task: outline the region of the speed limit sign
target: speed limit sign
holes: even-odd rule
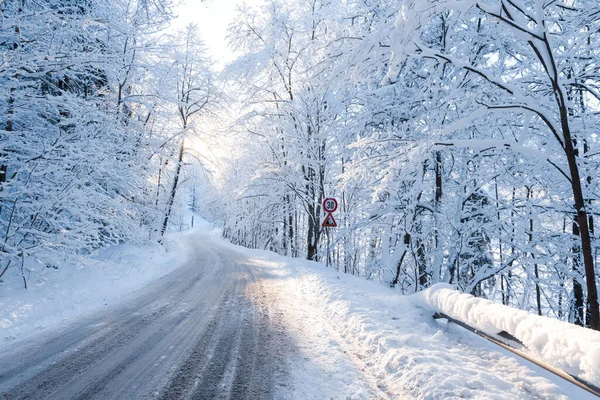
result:
[[[325,212],[331,213],[336,211],[338,207],[338,203],[336,199],[334,198],[326,198],[323,202],[323,208]]]

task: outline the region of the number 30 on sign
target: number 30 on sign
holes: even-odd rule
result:
[[[323,202],[323,207],[325,212],[331,213],[336,211],[338,207],[338,203],[336,199],[334,198],[326,198]]]

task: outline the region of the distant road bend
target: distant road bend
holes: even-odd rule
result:
[[[5,399],[211,399],[215,398],[254,399],[273,398],[278,386],[286,383],[285,352],[291,346],[284,332],[273,318],[258,276],[242,257],[207,241],[194,244],[194,257],[187,265],[99,313],[22,342],[0,352],[0,398]]]

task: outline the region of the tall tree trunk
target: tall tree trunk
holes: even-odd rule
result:
[[[440,241],[441,221],[441,203],[443,192],[443,168],[441,151],[435,151],[435,184],[434,209],[434,239],[435,253],[433,258],[433,262],[431,276],[431,283],[434,284],[440,282],[442,263],[443,265],[443,247],[441,239]]]
[[[180,175],[182,166],[184,150],[184,138],[181,141],[178,160],[175,173],[173,184],[168,200],[167,204],[167,208],[164,219],[161,231],[160,236],[163,237],[166,231],[168,224],[168,222],[176,194]]]
[[[157,206],[158,207],[160,195],[160,191],[162,184],[162,179],[163,165],[167,165],[165,164],[167,163],[163,164],[162,159],[159,159],[159,167],[157,181],[157,188],[155,202],[155,206]]]
[[[535,281],[536,299],[537,311],[538,315],[542,316],[541,303],[541,292],[539,284],[539,271],[538,264],[534,262],[534,273]],[[531,247],[533,240],[533,230],[534,226],[533,219],[531,215],[531,204],[530,207],[530,211],[528,239]],[[527,197],[530,201],[533,196],[532,189],[531,187],[526,187],[527,191]],[[535,254],[531,251],[531,256],[534,260]]]
[[[291,199],[291,195],[289,193],[284,195],[283,200],[283,239],[282,241],[284,254],[290,256],[294,256],[294,227],[293,208]]]
[[[282,217],[282,238],[281,243],[282,241],[282,247],[283,255],[290,256],[290,250],[289,245],[290,243],[288,239],[288,209],[289,209],[287,201],[287,195],[283,195],[282,201],[283,207],[281,211]]]
[[[566,106],[561,108],[561,114],[563,133],[565,141],[565,152],[569,167],[571,179],[571,183],[575,205],[577,229],[574,225],[574,235],[576,228],[579,234],[585,274],[590,317],[586,324],[592,329],[600,331],[600,311],[598,301],[596,281],[592,251],[590,232],[588,222],[588,217],[583,194],[579,169],[577,162],[577,151],[573,141],[567,119],[568,117],[568,111]]]
[[[288,237],[289,241],[290,253],[291,256],[295,256],[294,234],[295,230],[294,225],[294,216],[292,204],[290,197],[291,197],[288,193],[287,197],[288,209]]]
[[[585,326],[584,305],[585,303],[583,286],[580,280],[581,276],[581,249],[579,244],[574,244],[572,248],[572,266],[573,276],[572,280],[573,288],[573,302],[571,310],[571,319],[573,323],[581,326]],[[575,236],[580,236],[579,227],[576,221],[576,216],[574,216],[572,224],[572,234]]]
[[[14,104],[15,100],[14,96],[19,75],[15,74],[13,77],[15,82],[10,86],[9,92],[10,94],[7,103],[7,114],[6,118],[5,131],[9,133],[13,131]],[[8,164],[8,153],[5,151],[0,151],[0,192],[2,192],[4,184],[7,182]],[[16,38],[20,37],[20,27],[15,25],[14,32]],[[24,1],[21,1],[19,5],[18,14],[23,13]],[[19,49],[19,44],[16,40],[12,46],[12,50],[15,51]],[[2,202],[0,198],[0,215],[2,211]]]
[[[318,248],[322,230],[320,224],[321,203],[323,199],[323,186],[324,172],[320,169],[318,175],[313,167],[309,166],[306,171],[308,171],[306,188],[309,195],[309,199],[312,200],[307,206],[308,214],[307,248],[307,260],[318,261]]]
[[[570,174],[570,183],[571,183],[577,222],[579,226],[579,235],[586,279],[587,291],[587,296],[589,304],[590,319],[588,324],[591,329],[600,330],[600,308],[598,301],[596,279],[590,233],[588,222],[588,214],[585,205],[585,200],[582,188],[581,178],[578,163],[578,156],[574,143],[574,138],[570,129],[569,112],[569,108],[563,92],[563,88],[560,86],[558,69],[551,50],[551,46],[546,33],[544,33],[544,41],[547,51],[551,58],[549,68],[552,72],[550,76],[560,114],[561,128],[563,137],[564,147]]]
[[[502,305],[508,305],[508,297],[506,291],[508,287],[508,284],[505,285],[505,281],[506,279],[504,273],[500,273],[500,282],[502,298]],[[496,201],[497,219],[499,223],[501,220],[500,206],[498,186],[497,178],[494,178],[495,190],[495,199]],[[504,262],[503,245],[502,239],[499,234],[499,267],[503,266]]]
[[[0,193],[4,190],[4,185],[7,181],[8,165],[8,154],[5,150],[0,153]],[[5,127],[5,131],[10,134],[13,130],[13,123],[14,103],[15,99],[12,95],[14,88],[10,88],[11,96],[8,100],[7,119]],[[0,215],[1,215],[3,207],[2,199],[0,197]]]
[[[395,276],[391,284],[392,287],[394,287],[399,283],[399,279],[401,274],[402,266],[404,259],[408,251],[408,247],[410,243],[410,235],[409,233],[405,233],[403,237],[404,249],[403,253],[397,263]]]
[[[318,244],[320,240],[320,236],[321,230],[319,224],[319,218],[315,216],[315,210],[316,211],[314,206],[309,206],[308,224],[307,239],[307,260],[318,261]]]

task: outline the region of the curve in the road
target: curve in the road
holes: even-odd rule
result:
[[[266,399],[273,397],[276,385],[283,384],[285,372],[282,351],[286,348],[284,335],[271,324],[268,304],[258,304],[248,293],[249,284],[261,290],[251,267],[233,254],[216,250],[213,243],[195,243],[195,258],[185,266],[106,310],[39,337],[33,337],[0,354],[0,392],[3,399],[83,399],[98,398],[107,399],[146,398],[179,399],[213,398]]]

